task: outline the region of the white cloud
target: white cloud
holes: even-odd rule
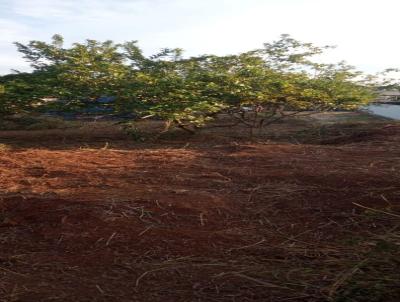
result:
[[[13,54],[9,54],[5,55],[3,53],[0,57],[0,74],[4,73],[10,73],[11,69],[20,70],[25,70],[29,69],[29,64],[22,59],[17,57]],[[3,66],[7,66],[10,68],[5,67],[1,68]]]
[[[337,49],[329,53],[326,58],[334,60],[344,59],[362,69],[373,72],[389,67],[400,67],[400,42],[397,38],[398,14],[400,7],[399,0],[226,0],[74,0],[0,0],[0,8],[7,13],[0,13],[0,53],[16,53],[11,42],[32,39],[47,40],[55,33],[63,34],[67,42],[75,42],[87,38],[102,39],[112,39],[117,41],[138,40],[148,54],[162,47],[181,47],[187,50],[187,54],[214,53],[221,54],[234,53],[262,46],[262,42],[267,42],[277,38],[282,33],[288,33],[296,38],[321,44],[331,44],[338,45]],[[0,73],[5,69],[13,67],[3,60],[0,64]],[[5,43],[10,43],[6,48]]]
[[[29,68],[29,64],[26,63],[17,53],[13,44],[13,42],[20,40],[25,40],[29,39],[30,31],[28,27],[12,20],[0,19],[0,74],[4,74],[10,72],[11,69],[20,69],[25,70]]]
[[[38,18],[63,18],[72,15],[75,10],[74,7],[74,2],[77,4],[76,1],[62,1],[40,0],[16,0],[11,2],[12,7],[15,14],[27,17]]]
[[[0,43],[4,43],[13,42],[15,38],[26,38],[28,37],[29,29],[26,25],[19,23],[18,22],[6,19],[1,19],[0,17]]]

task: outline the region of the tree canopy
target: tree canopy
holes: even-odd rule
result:
[[[0,77],[0,114],[39,110],[44,105],[43,100],[50,98],[62,100],[66,110],[72,106],[81,106],[85,102],[108,96],[114,98],[113,112],[134,112],[138,118],[155,117],[183,127],[189,125],[197,127],[202,126],[218,112],[239,113],[245,107],[257,113],[261,112],[272,121],[285,112],[319,111],[356,108],[369,102],[373,97],[373,88],[366,83],[363,75],[344,63],[334,64],[324,64],[315,62],[313,58],[328,48],[298,41],[287,35],[282,35],[279,40],[269,43],[264,43],[264,47],[235,55],[218,56],[214,55],[205,55],[185,58],[181,49],[162,49],[159,53],[146,57],[136,41],[117,44],[112,41],[87,40],[83,43],[75,43],[65,48],[62,35],[54,35],[51,42],[31,41],[27,44],[15,43],[18,50],[31,65],[33,71],[25,73],[18,72]],[[236,115],[239,121],[242,116]]]

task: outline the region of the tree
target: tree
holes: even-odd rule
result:
[[[17,113],[27,111],[31,111],[42,102],[42,98],[52,91],[50,83],[52,79],[47,74],[39,72],[34,72],[32,73],[19,73],[7,75],[0,78],[0,86],[2,87],[0,90],[0,113],[5,114]]]
[[[245,53],[238,56],[239,61],[233,64],[236,68],[236,83],[240,83],[241,88],[234,91],[236,96],[241,95],[241,100],[236,108],[236,119],[251,128],[260,128],[290,115],[295,115],[304,112],[316,112],[342,109],[347,110],[355,109],[370,102],[374,97],[373,85],[366,84],[363,74],[342,62],[338,64],[323,64],[314,62],[311,57],[321,54],[329,46],[317,47],[310,43],[303,43],[293,39],[287,35],[282,35],[280,40],[264,44],[264,48]],[[251,107],[253,114],[247,114],[247,119],[239,107],[244,105]]]
[[[208,55],[184,58],[181,49],[163,49],[153,56],[145,56],[135,40],[118,45],[110,41],[101,42],[87,39],[84,43],[75,43],[69,48],[64,46],[63,38],[59,35],[54,35],[51,43],[32,41],[27,44],[16,43],[18,49],[31,64],[33,73],[18,73],[0,78],[3,91],[0,95],[1,111],[8,112],[23,110],[35,110],[40,107],[42,99],[50,97],[65,100],[64,109],[66,110],[72,106],[85,106],[88,101],[97,99],[102,96],[111,96],[115,98],[113,112],[133,112],[140,118],[156,118],[164,120],[166,125],[165,131],[173,125],[191,132],[200,127],[220,113],[230,114],[237,123],[242,123],[250,128],[261,128],[280,119],[303,112],[345,109],[353,109],[368,102],[373,98],[372,85],[366,83],[363,75],[344,63],[334,65],[317,63],[312,60],[314,56],[321,54],[328,46],[318,47],[310,43],[304,43],[296,40],[287,35],[282,35],[280,39],[271,43],[265,43],[263,48],[235,55],[222,56]]]
[[[75,43],[69,48],[63,48],[63,38],[59,35],[54,35],[51,44],[38,41],[32,41],[25,45],[16,42],[19,51],[24,54],[24,58],[31,62],[32,67],[36,73],[45,73],[50,80],[53,87],[51,91],[52,97],[56,97],[73,100],[80,99],[94,99],[100,96],[118,93],[118,89],[129,71],[129,67],[124,64],[125,59],[124,54],[120,52],[120,45],[115,44],[111,41],[100,42],[93,40],[88,40],[84,43]]]

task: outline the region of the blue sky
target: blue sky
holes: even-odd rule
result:
[[[22,60],[12,44],[13,41],[48,40],[53,34],[58,33],[64,36],[67,43],[81,41],[87,38],[104,40],[109,39],[119,42],[130,40],[139,40],[140,45],[148,55],[164,47],[179,47],[185,49],[187,55],[210,53],[221,54],[235,53],[261,47],[264,42],[269,42],[278,38],[280,34],[287,33],[298,39],[323,45],[328,44],[338,46],[324,57],[328,61],[337,61],[343,59],[362,70],[373,73],[389,67],[400,67],[400,53],[399,24],[400,0],[394,0],[60,0],[0,0],[0,74],[8,73],[12,69],[27,70],[27,64]]]

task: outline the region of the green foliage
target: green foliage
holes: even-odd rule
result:
[[[398,68],[389,68],[380,73],[378,73],[379,79],[378,89],[385,90],[399,90],[400,92],[400,69]]]
[[[134,122],[128,122],[121,124],[123,128],[127,135],[129,135],[133,140],[137,141],[141,141],[141,142],[145,141],[145,134],[140,131],[136,126]]]
[[[13,74],[0,77],[0,113],[7,113],[36,110],[49,105],[44,103],[42,99],[50,98],[64,100],[64,111],[74,106],[83,106],[81,101],[94,100],[102,96],[112,96],[116,98],[114,112],[133,112],[139,117],[152,117],[161,119],[180,127],[200,127],[220,112],[230,112],[237,115],[245,107],[250,108],[258,116],[268,117],[269,121],[273,121],[287,110],[298,112],[311,110],[320,111],[324,110],[353,109],[370,101],[373,97],[371,86],[362,81],[362,75],[345,64],[331,65],[316,63],[311,60],[313,56],[321,54],[327,47],[317,47],[309,43],[303,43],[283,34],[280,40],[264,44],[264,48],[235,55],[223,56],[208,55],[188,58],[183,58],[181,49],[163,49],[157,54],[146,57],[135,41],[117,44],[110,41],[100,42],[93,40],[87,40],[83,43],[76,43],[68,48],[64,47],[63,38],[59,35],[54,35],[51,43],[32,41],[27,44],[15,43],[18,49],[31,64],[34,72]],[[239,119],[247,125],[255,126],[253,122],[245,121],[245,115],[241,114]]]
[[[0,113],[18,113],[25,110],[29,110],[37,104],[46,93],[42,90],[46,90],[50,87],[46,85],[47,78],[37,73],[34,72],[30,74],[26,73],[20,73],[8,75],[0,77],[0,84],[2,87],[0,94]]]

